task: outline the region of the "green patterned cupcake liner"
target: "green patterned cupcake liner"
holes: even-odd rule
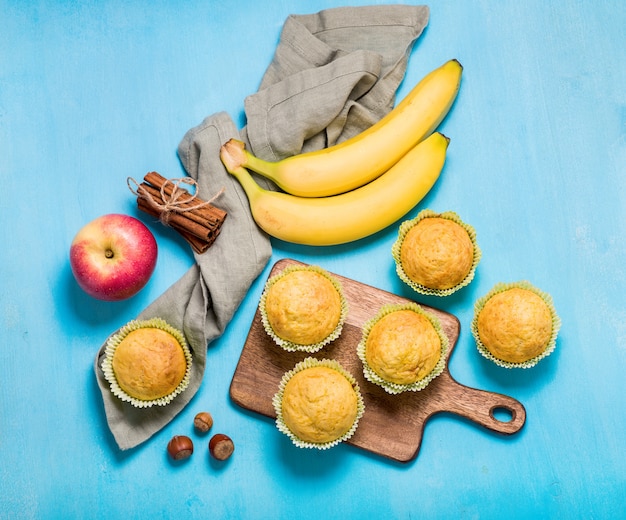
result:
[[[148,408],[154,406],[164,406],[170,403],[173,399],[187,388],[189,383],[192,363],[192,356],[184,335],[161,318],[153,318],[148,320],[132,320],[121,328],[109,338],[105,346],[105,356],[102,362],[101,367],[105,378],[109,384],[112,393],[121,400],[129,403],[138,408]],[[185,356],[186,364],[186,369],[184,377],[174,391],[167,395],[153,400],[143,400],[135,398],[124,391],[119,385],[114,372],[112,365],[113,356],[117,348],[124,338],[130,333],[141,328],[158,328],[170,334],[178,341],[182,348]]]
[[[470,225],[463,222],[459,215],[451,211],[440,213],[435,212],[429,209],[423,209],[415,218],[402,222],[399,228],[398,237],[392,247],[392,253],[396,266],[396,271],[401,280],[418,293],[430,296],[438,296],[442,297],[450,295],[469,284],[473,280],[477,266],[481,258],[482,253],[477,243],[475,229]],[[458,224],[465,229],[468,234],[473,245],[473,263],[468,273],[462,281],[453,287],[446,289],[436,289],[430,288],[411,280],[404,270],[401,261],[401,250],[403,242],[407,234],[417,223],[426,218],[432,218],[434,217],[445,218]]]
[[[537,288],[529,282],[524,280],[524,281],[506,283],[502,282],[498,283],[485,295],[476,301],[474,307],[474,315],[471,325],[471,332],[474,337],[478,351],[483,356],[501,367],[510,369],[515,368],[530,368],[535,366],[539,361],[548,356],[553,352],[556,346],[556,340],[562,322],[556,312],[551,295]],[[542,353],[524,362],[518,363],[507,362],[496,357],[488,350],[482,342],[479,335],[477,321],[480,313],[489,299],[497,294],[513,288],[525,289],[531,291],[540,297],[546,304],[550,311],[552,319],[552,332],[549,340],[545,348]]]
[[[364,376],[368,381],[381,387],[390,394],[398,394],[408,391],[420,391],[427,387],[429,383],[442,373],[446,365],[446,360],[449,350],[449,340],[442,328],[440,321],[430,313],[424,310],[418,305],[414,303],[408,303],[404,304],[389,304],[385,305],[379,310],[378,314],[366,322],[363,327],[363,331],[361,340],[357,346],[357,355],[362,363]],[[431,372],[421,379],[415,382],[408,384],[400,384],[386,380],[373,370],[369,365],[366,358],[366,348],[369,335],[374,325],[384,317],[392,313],[401,310],[410,310],[426,317],[434,328],[440,340],[441,348],[440,357],[437,363]]]
[[[260,298],[260,302],[259,307],[261,315],[261,321],[266,332],[278,346],[289,352],[305,352],[311,354],[316,353],[336,339],[340,336],[348,313],[348,304],[343,292],[341,284],[331,275],[321,267],[312,265],[306,266],[293,265],[285,268],[283,271],[270,278],[266,283],[264,290]],[[332,332],[320,341],[312,344],[299,344],[285,339],[278,336],[272,327],[268,318],[266,310],[266,302],[269,289],[279,280],[291,273],[295,271],[305,271],[312,271],[321,275],[330,281],[339,294],[341,305],[340,317],[336,327]]]
[[[358,384],[353,376],[337,361],[333,359],[320,359],[308,357],[295,365],[293,369],[284,374],[279,384],[279,388],[272,400],[276,415],[276,426],[279,431],[285,434],[290,438],[294,445],[300,448],[310,448],[324,450],[331,448],[347,440],[353,436],[364,413],[365,409],[364,401]],[[322,443],[317,443],[303,440],[293,433],[285,423],[283,418],[282,407],[282,403],[285,387],[291,378],[299,372],[310,368],[319,366],[326,367],[335,370],[345,377],[354,389],[357,397],[357,413],[354,421],[351,427],[345,434],[334,440]]]

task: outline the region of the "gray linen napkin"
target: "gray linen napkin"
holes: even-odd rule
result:
[[[404,76],[411,48],[428,22],[429,11],[427,6],[392,5],[332,8],[313,14],[289,16],[285,22],[274,57],[263,78],[258,92],[244,99],[247,126],[239,131],[230,117],[224,113],[214,114],[186,133],[178,147],[178,154],[187,173],[198,182],[198,196],[207,200],[224,186],[226,191],[213,203],[228,213],[217,241],[203,254],[194,254],[195,265],[142,312],[137,319],[160,317],[184,333],[192,351],[193,361],[190,383],[186,390],[165,407],[137,408],[116,398],[111,392],[101,369],[106,341],[101,346],[94,362],[96,378],[101,392],[108,425],[120,449],[125,450],[141,444],[171,421],[191,400],[203,382],[207,345],[223,333],[253,282],[263,270],[271,256],[271,241],[256,225],[251,216],[246,196],[236,180],[225,171],[219,158],[219,147],[231,137],[242,139],[257,156],[271,161],[305,151],[323,148],[346,139],[365,129],[385,115],[394,106],[396,89]]]

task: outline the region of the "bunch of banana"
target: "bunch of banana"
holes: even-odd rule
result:
[[[229,153],[244,167],[272,180],[285,192],[303,197],[320,197],[336,195],[364,185],[384,173],[413,147],[436,129],[451,108],[459,90],[462,72],[462,65],[454,58],[426,75],[392,111],[365,131],[341,143],[319,151],[304,153],[275,162],[268,162],[254,156],[234,140],[225,144]]]
[[[373,234],[398,220],[412,209],[425,195],[435,183],[444,165],[449,139],[439,132],[435,132],[414,147],[382,175],[363,186],[342,194],[326,197],[300,197],[285,193],[267,190],[260,187],[245,168],[222,147],[221,159],[230,174],[234,175],[242,186],[248,197],[254,221],[269,235],[288,242],[317,246],[347,243]]]
[[[341,143],[319,151],[300,154],[277,162],[267,162],[253,156],[240,141],[232,139],[221,146],[220,157],[228,172],[237,178],[247,195],[253,217],[258,225],[271,236],[289,242],[308,245],[336,245],[360,239],[380,231],[405,215],[426,195],[438,178],[444,165],[449,139],[435,130],[448,112],[459,90],[462,68],[458,61],[451,60],[426,76],[396,107],[377,123],[361,133]],[[265,190],[254,181],[248,168],[274,181],[284,192]]]

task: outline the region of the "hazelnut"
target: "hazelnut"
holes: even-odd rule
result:
[[[221,433],[217,433],[210,439],[209,446],[209,451],[212,456],[216,459],[222,461],[228,459],[232,454],[234,450],[234,444],[232,440],[226,435]]]
[[[210,413],[206,412],[200,412],[195,416],[194,421],[194,426],[197,431],[201,433],[206,433],[210,430],[213,425],[213,419]]]
[[[189,437],[181,435],[182,436],[175,436],[168,442],[167,449],[169,456],[175,460],[180,460],[188,458],[192,455],[193,451],[193,442]]]

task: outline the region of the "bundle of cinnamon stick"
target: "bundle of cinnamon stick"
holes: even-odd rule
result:
[[[189,243],[196,253],[204,253],[214,242],[228,213],[210,204],[221,192],[209,201],[205,201],[189,193],[181,184],[195,184],[195,180],[188,178],[170,180],[165,178],[156,172],[150,172],[145,175],[142,183],[138,184],[133,179],[128,179],[130,189],[137,197],[138,208],[150,215],[158,218],[163,224],[173,228]],[[130,184],[131,180],[136,184],[135,190]]]

